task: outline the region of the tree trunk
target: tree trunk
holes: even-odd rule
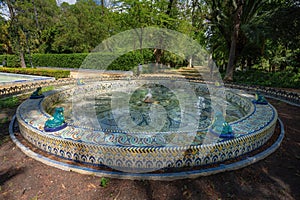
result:
[[[10,0],[6,0],[8,1],[6,2],[9,10],[11,20],[13,21],[15,16],[14,9],[12,4]]]
[[[234,25],[234,28],[231,37],[231,43],[229,57],[228,63],[226,71],[226,74],[224,78],[225,81],[233,81],[233,75],[235,66],[236,56],[237,43],[240,29],[241,22],[241,18],[244,1],[245,0],[236,0],[237,2],[237,7]]]
[[[24,57],[24,53],[21,49],[19,55],[20,56],[20,60],[21,68],[26,68],[26,66]]]
[[[7,54],[13,54],[13,50],[11,46],[8,44],[7,50]]]
[[[161,61],[162,51],[161,49],[160,49],[155,49],[154,52],[157,66]]]
[[[188,66],[191,68],[193,68],[194,67],[192,63],[193,62],[192,59],[192,55],[189,60],[189,62]]]

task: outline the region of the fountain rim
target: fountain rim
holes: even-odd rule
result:
[[[265,125],[261,128],[257,130],[239,136],[229,140],[224,140],[216,143],[200,144],[195,145],[175,146],[125,146],[105,144],[97,144],[88,142],[84,142],[85,145],[92,146],[102,146],[108,148],[131,149],[148,149],[152,150],[153,148],[158,149],[176,149],[180,148],[182,150],[186,150],[192,148],[196,149],[216,146],[225,144],[229,144],[233,142],[237,142],[237,143],[262,132],[269,128],[269,124],[274,124],[274,120],[277,119],[278,115],[276,109],[272,105],[268,103],[268,104],[262,106],[269,106],[273,112],[272,119]],[[43,137],[49,138],[53,140],[62,140],[66,142],[81,144],[83,142],[65,138],[59,137],[52,135],[47,134],[44,130],[38,129],[30,124],[25,122],[20,115],[19,111],[21,106],[27,101],[38,101],[38,108],[41,114],[48,118],[52,117],[43,109],[42,102],[49,97],[57,93],[61,92],[63,91],[56,91],[54,92],[46,93],[45,98],[36,100],[32,99],[28,99],[19,106],[16,113],[17,119],[21,119],[22,121],[18,120],[20,124],[20,122],[30,126],[35,132]],[[251,111],[241,118],[237,120],[228,124],[232,125],[240,123],[250,118],[257,110],[257,105],[252,102],[252,106]],[[88,129],[95,130],[95,129],[87,127],[82,128],[87,130]],[[73,126],[75,128],[81,128],[83,127],[79,127]],[[180,132],[171,132],[174,133],[182,133]],[[228,89],[231,91],[236,89]],[[195,82],[199,84],[204,84],[202,83]],[[247,99],[246,96],[242,98]],[[72,126],[70,123],[68,126]],[[247,100],[250,101],[252,100]]]

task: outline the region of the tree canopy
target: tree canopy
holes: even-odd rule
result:
[[[65,3],[58,4],[56,0],[0,0],[0,54],[16,54],[20,56],[21,66],[25,67],[24,54],[33,53],[47,54],[52,53],[88,53],[104,40],[116,34],[129,29],[142,28],[137,30],[142,31],[144,27],[152,26],[171,29],[188,35],[201,44],[212,56],[220,70],[226,71],[225,79],[231,81],[235,69],[246,70],[257,68],[269,71],[288,70],[298,72],[300,63],[300,3],[296,0],[189,0],[182,1],[178,0],[149,1],[145,0],[117,0],[111,1],[79,0],[73,5]],[[161,62],[160,58],[165,52],[156,48],[153,52],[157,62]],[[137,32],[137,36],[141,37],[143,33]]]

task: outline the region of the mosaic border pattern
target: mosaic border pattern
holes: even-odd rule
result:
[[[233,130],[241,135],[233,140],[220,141],[214,144],[195,145],[180,147],[162,147],[158,146],[146,147],[130,147],[115,145],[109,145],[86,143],[81,143],[80,136],[86,134],[88,129],[81,129],[78,133],[78,127],[70,126],[63,130],[57,132],[53,135],[45,133],[42,126],[49,116],[41,111],[41,100],[34,100],[30,99],[21,104],[17,111],[17,118],[22,135],[31,143],[41,149],[47,152],[61,157],[79,162],[102,166],[101,165],[110,166],[117,169],[128,171],[142,171],[153,170],[168,167],[176,167],[197,166],[211,164],[224,161],[231,158],[240,156],[256,149],[263,145],[272,135],[274,131],[277,119],[277,112],[270,104],[266,105],[253,105],[252,112],[240,120],[232,123]],[[106,135],[110,137],[111,132]],[[60,136],[64,135],[64,139]]]
[[[158,180],[171,181],[181,179],[192,178],[196,178],[200,176],[207,176],[227,171],[236,170],[247,166],[257,162],[265,158],[276,151],[279,147],[284,137],[284,126],[282,122],[278,117],[278,119],[280,126],[281,132],[278,138],[269,148],[262,152],[257,154],[252,157],[248,157],[236,162],[229,164],[223,164],[219,166],[206,169],[179,172],[169,173],[141,173],[143,174],[133,173],[115,172],[111,171],[99,170],[86,167],[82,167],[53,160],[36,153],[32,151],[28,148],[18,141],[14,134],[14,130],[15,116],[14,117],[10,124],[9,128],[10,136],[14,143],[28,156],[47,165],[58,168],[62,170],[69,171],[73,171],[78,173],[96,176],[103,177],[117,178],[121,179],[142,180]]]

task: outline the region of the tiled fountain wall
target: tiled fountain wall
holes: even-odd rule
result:
[[[162,137],[158,136],[152,138],[146,137],[136,137],[135,135],[117,134],[109,132],[105,132],[88,127],[80,127],[71,124],[66,128],[58,132],[48,133],[44,132],[43,127],[44,123],[50,116],[45,112],[43,107],[50,106],[55,102],[65,98],[69,98],[73,95],[73,90],[66,90],[48,96],[43,100],[37,100],[29,99],[20,105],[17,111],[17,118],[22,135],[31,143],[41,149],[49,153],[68,159],[80,162],[98,165],[104,165],[112,167],[116,169],[130,171],[145,171],[167,167],[174,167],[197,166],[211,164],[223,161],[232,158],[238,157],[254,150],[266,143],[273,134],[277,119],[277,112],[270,104],[266,105],[257,105],[252,103],[250,98],[243,97],[228,90],[226,94],[227,99],[241,107],[248,114],[237,121],[231,123],[233,130],[239,137],[229,140],[218,140],[212,143],[198,145],[180,146],[165,146]],[[82,94],[87,94],[95,89],[104,90],[110,90],[114,87],[119,87],[123,85],[130,84],[130,81],[108,82],[110,81],[97,84],[92,86],[88,85],[76,88],[78,93],[78,88],[82,90]],[[194,86],[206,90],[206,86],[195,82]],[[143,143],[143,146],[137,145]]]

